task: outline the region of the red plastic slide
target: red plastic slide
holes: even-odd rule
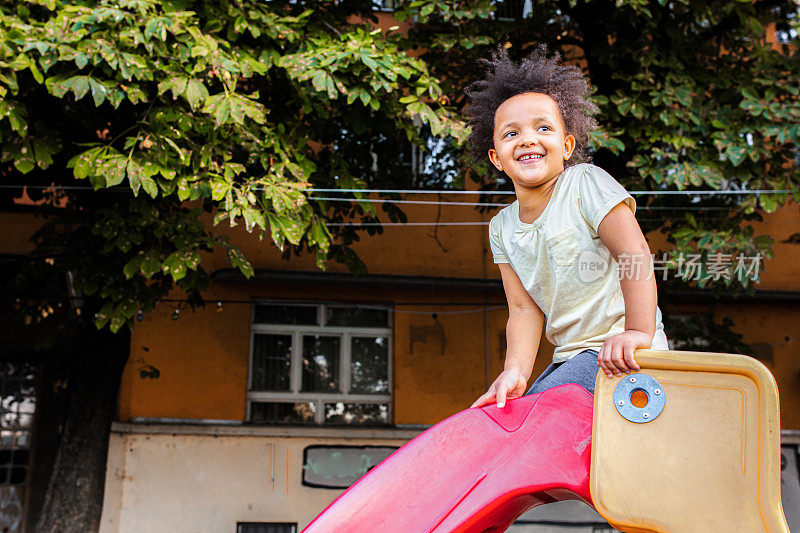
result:
[[[503,531],[522,513],[534,506],[560,500],[579,499],[591,504],[589,485],[593,396],[580,386],[568,384],[510,401],[500,410],[494,405],[466,410],[450,417],[421,434],[388,457],[343,493],[305,528],[303,533],[391,533],[462,532],[477,533]]]

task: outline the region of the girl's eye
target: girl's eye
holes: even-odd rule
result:
[[[543,130],[551,131],[551,128],[549,126],[543,125],[538,128],[541,130],[545,129]]]
[[[503,136],[503,138],[506,138],[513,135],[516,135],[516,132],[514,131],[507,131]]]

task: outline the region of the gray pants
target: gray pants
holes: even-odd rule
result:
[[[594,385],[598,370],[597,359],[598,352],[594,350],[586,350],[563,362],[550,364],[536,380],[525,395],[543,392],[544,390],[568,383],[576,383],[594,395]]]

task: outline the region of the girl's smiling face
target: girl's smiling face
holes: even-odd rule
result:
[[[541,93],[523,93],[510,98],[502,103],[495,113],[493,142],[495,147],[489,150],[489,158],[497,169],[505,172],[512,180],[517,188],[532,189],[547,183],[563,172],[565,160],[569,158],[575,147],[575,138],[566,132],[557,103],[551,97]]]

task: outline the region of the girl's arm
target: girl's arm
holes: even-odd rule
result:
[[[657,302],[657,292],[650,249],[632,212],[625,204],[620,203],[605,216],[598,227],[598,235],[618,263],[620,272],[620,283],[625,305],[625,332],[606,339],[598,354],[598,364],[608,378],[640,368],[632,355],[637,348],[650,348],[655,332],[655,322]]]
[[[543,313],[525,289],[512,267],[506,263],[499,264],[509,308],[509,317],[506,329],[507,346],[504,370],[481,397],[473,403],[471,407],[480,407],[496,401],[499,408],[503,407],[507,398],[517,398],[525,394],[528,380],[532,372],[545,319]]]

